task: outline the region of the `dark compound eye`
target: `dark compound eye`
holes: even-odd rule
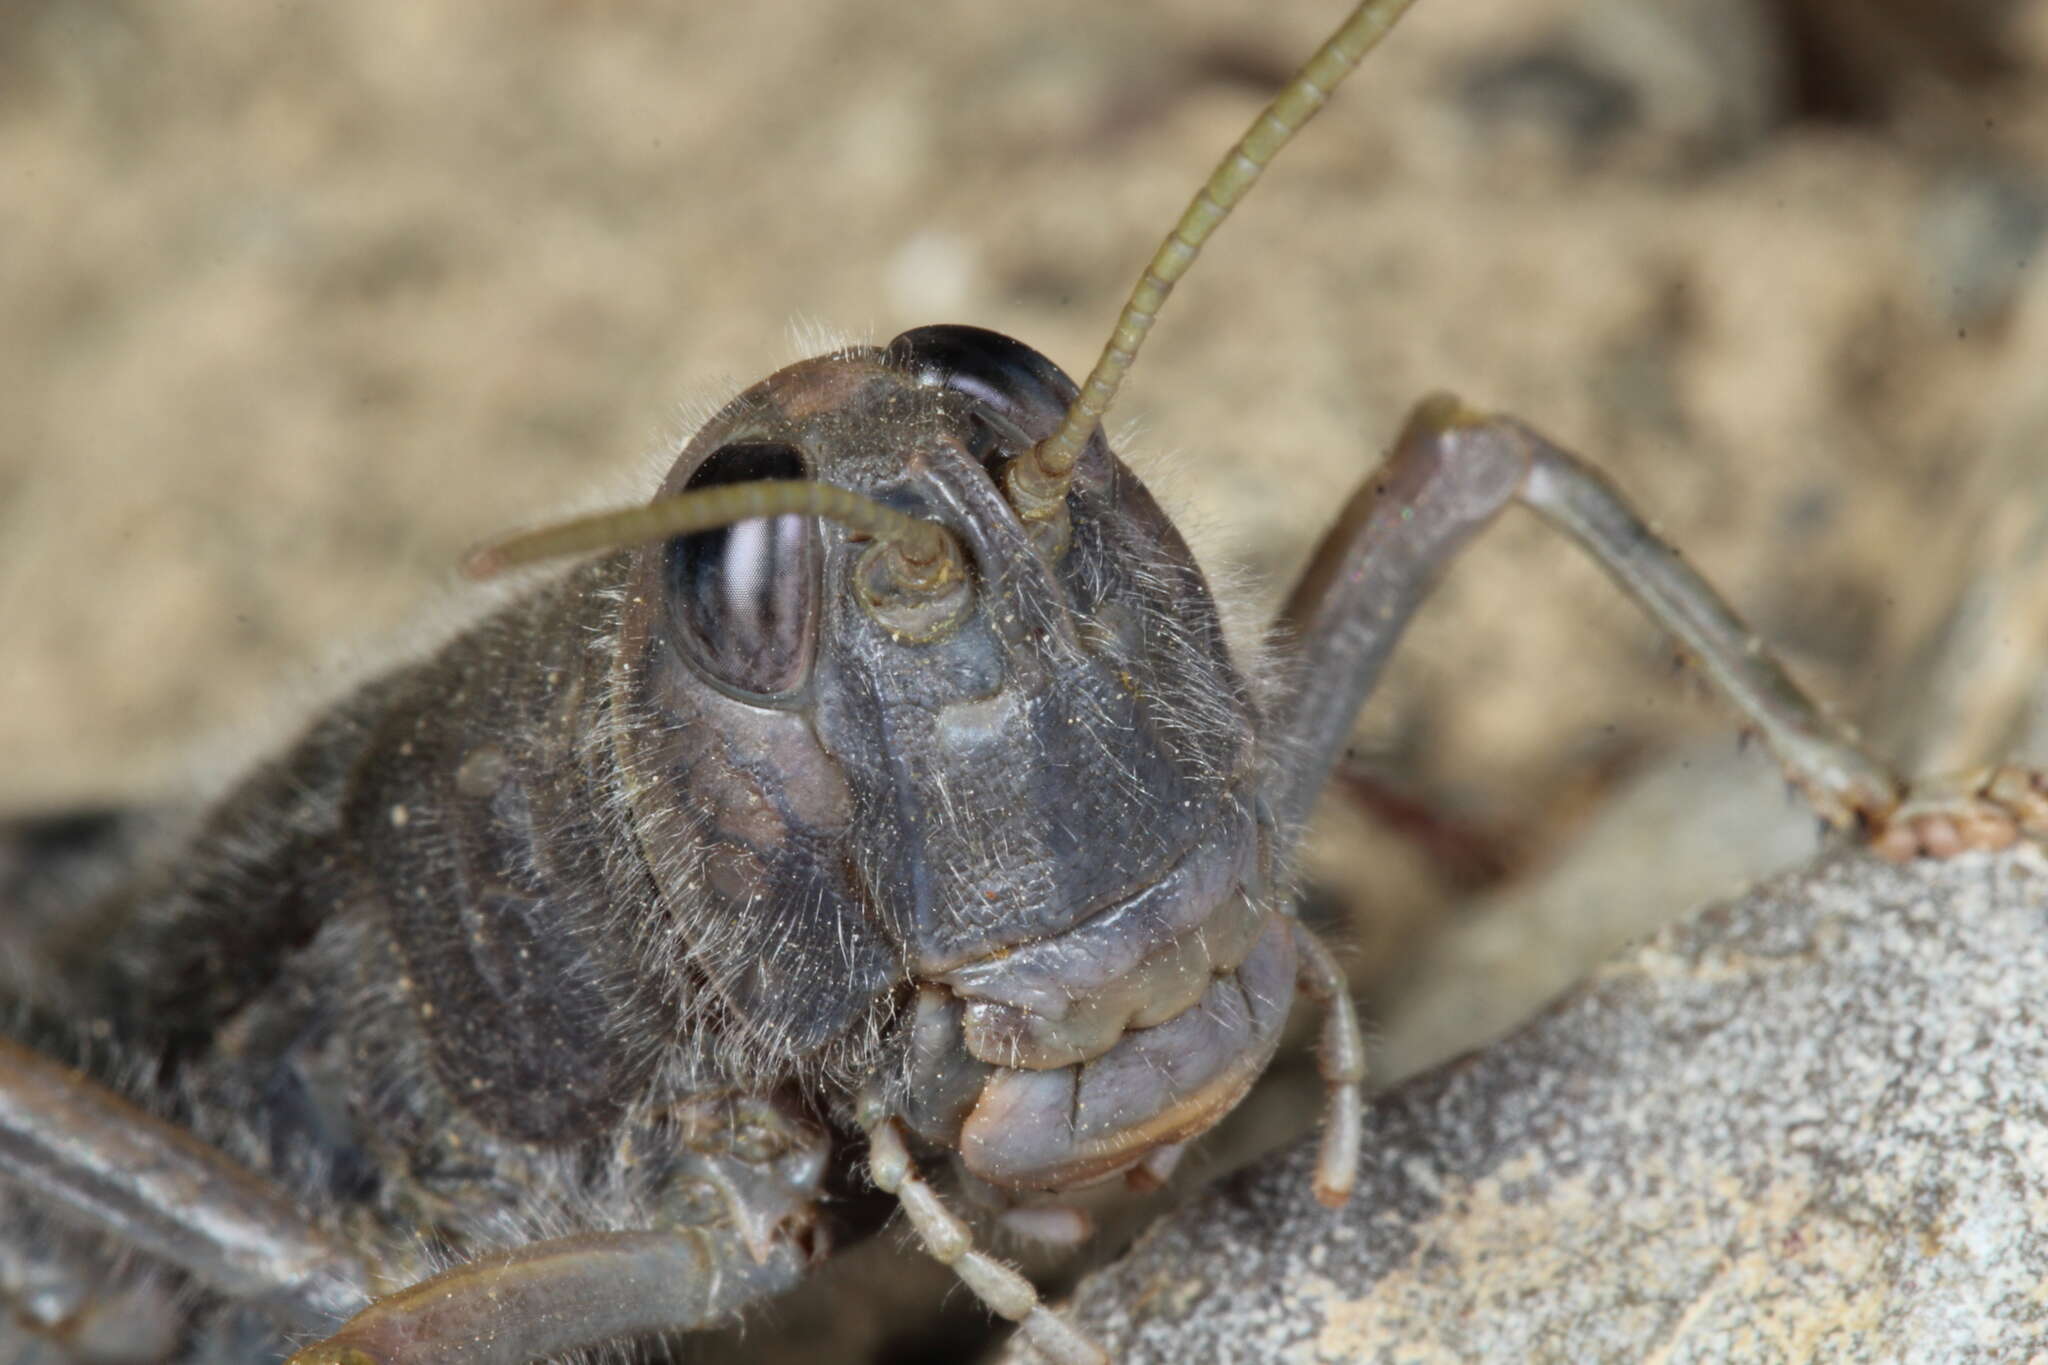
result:
[[[886,352],[891,362],[976,400],[1009,422],[1031,442],[1045,440],[1057,427],[1077,389],[1065,373],[1034,349],[997,332],[964,325],[934,325],[906,331],[891,342]]]
[[[674,537],[665,550],[670,614],[693,661],[717,681],[739,692],[766,698],[800,689],[810,672],[817,628],[819,543],[815,519],[797,514],[746,520],[721,529]],[[689,478],[687,490],[759,480],[801,479],[808,476],[800,452],[781,443],[735,443],[712,452]]]

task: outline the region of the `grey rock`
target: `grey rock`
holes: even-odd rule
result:
[[[1632,940],[1644,939],[1700,906],[1811,860],[1820,849],[1819,821],[1802,816],[1777,762],[1759,744],[1740,749],[1724,735],[1687,746],[1622,785],[1570,847],[1546,868],[1486,896],[1418,954],[1408,988],[1393,995],[1377,1019],[1373,1065],[1380,1084],[1392,1083],[1507,1033]]]
[[[1614,959],[1544,1014],[1503,1041],[1419,1076],[1369,1105],[1361,1187],[1346,1210],[1326,1212],[1310,1196],[1311,1144],[1229,1178],[1151,1230],[1123,1260],[1085,1280],[1070,1311],[1124,1365],[1158,1361],[2048,1361],[2048,1035],[2038,1002],[2048,973],[2048,858],[2029,849],[1899,869],[1844,853],[1710,909]]]

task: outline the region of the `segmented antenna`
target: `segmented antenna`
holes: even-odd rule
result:
[[[1279,150],[1317,113],[1342,82],[1415,0],[1364,0],[1257,117],[1249,130],[1222,159],[1158,249],[1126,303],[1110,339],[1056,433],[1010,463],[1006,480],[1010,501],[1022,517],[1035,520],[1052,516],[1063,504],[1079,452],[1105,412],[1165,300],[1214,231],[1250,189]]]
[[[642,506],[588,516],[523,532],[475,548],[464,557],[462,571],[477,580],[545,559],[625,548],[678,535],[718,529],[745,520],[795,514],[822,517],[894,546],[897,580],[906,590],[926,590],[950,580],[963,565],[957,539],[942,525],[897,511],[850,489],[806,480],[763,480],[710,487],[683,493]]]

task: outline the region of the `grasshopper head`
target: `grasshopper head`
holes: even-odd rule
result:
[[[788,367],[734,400],[681,454],[664,495],[766,480],[804,480],[852,491],[948,533],[958,566],[923,581],[881,569],[876,535],[793,512],[673,536],[635,552],[617,659],[618,750],[638,839],[675,918],[679,948],[763,1056],[888,1066],[911,1125],[999,1185],[1057,1189],[1108,1175],[1216,1121],[1266,1063],[1292,997],[1293,940],[1277,916],[1253,696],[1231,661],[1211,593],[1178,532],[1097,432],[1080,453],[1062,516],[1021,517],[1002,489],[1001,470],[1058,426],[1075,388],[1051,362],[1015,341],[976,328],[934,327]]]

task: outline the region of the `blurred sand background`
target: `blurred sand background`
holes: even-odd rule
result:
[[[448,4],[24,3],[0,11],[0,801],[16,809],[171,791],[210,756],[242,753],[466,601],[448,569],[465,543],[564,505],[639,496],[684,419],[836,332],[878,341],[922,321],[974,321],[1024,337],[1075,371],[1089,364],[1134,270],[1217,154],[1334,17],[1332,2],[1087,4]],[[1115,418],[1202,531],[1209,555],[1269,603],[1414,398],[1436,386],[1524,414],[1598,459],[1828,697],[1881,733],[1915,685],[1906,664],[1956,598],[1989,517],[2033,508],[2048,417],[2048,273],[2034,266],[2048,219],[2048,2],[2025,0],[1427,0],[1271,175],[1174,301]],[[1459,813],[1510,863],[1675,736],[1726,731],[1726,718],[1673,682],[1669,651],[1568,547],[1516,516],[1455,571],[1366,719],[1360,752],[1395,801]]]
[[[970,321],[1019,335],[1076,372],[1089,365],[1132,275],[1215,158],[1338,15],[1337,0],[976,3],[578,3],[275,5],[14,0],[0,17],[0,808],[162,796],[463,605],[449,568],[465,544],[555,508],[638,495],[683,418],[806,351],[817,331],[879,341],[920,322]],[[2048,487],[2048,0],[1425,0],[1226,228],[1170,307],[1115,416],[1195,522],[1210,557],[1269,604],[1415,398],[1437,386],[1529,417],[1607,468],[1823,694],[1901,752],[1996,747],[2020,708],[2044,621],[2025,590],[1996,599],[1959,671],[2003,680],[1948,719],[1925,719],[1931,642],[2000,561],[2025,552]],[[1627,776],[1730,722],[1675,673],[1670,651],[1571,549],[1517,516],[1455,570],[1374,704],[1320,864],[1369,986],[1463,889],[1539,864]]]

